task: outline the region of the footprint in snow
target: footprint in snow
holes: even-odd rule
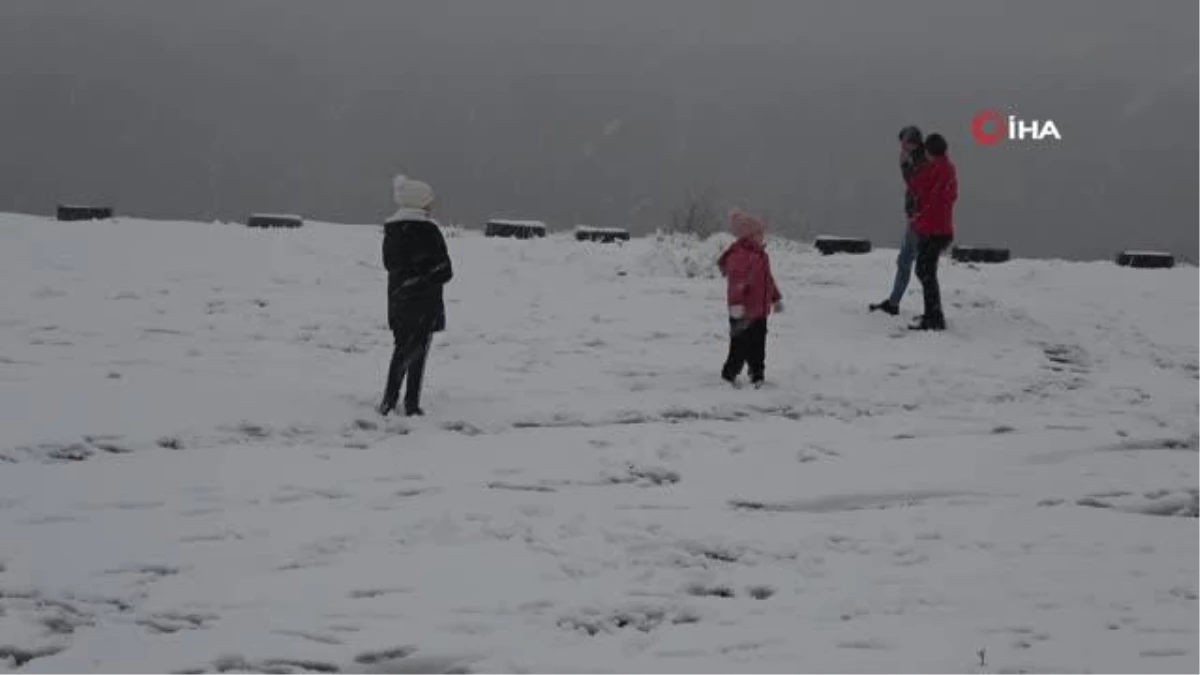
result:
[[[928,490],[900,493],[831,495],[827,497],[786,502],[773,502],[743,499],[730,501],[729,505],[734,509],[755,511],[790,513],[811,513],[815,514],[845,512],[873,509],[885,509],[920,506],[931,500],[964,495],[959,491]]]
[[[756,585],[747,587],[746,592],[752,598],[756,600],[766,600],[775,595],[776,591],[773,587],[765,585]]]
[[[484,433],[481,429],[467,422],[461,421],[450,421],[442,424],[442,429],[448,431],[456,432],[464,435],[474,437]]]
[[[576,613],[560,618],[558,622],[559,628],[573,632],[581,632],[589,636],[594,636],[632,630],[644,633],[649,633],[661,627],[667,626],[698,623],[700,618],[699,614],[687,608],[636,603],[631,603],[625,606],[612,609],[586,608]]]
[[[1120,491],[1090,494],[1076,500],[1075,505],[1101,509],[1109,509],[1120,512],[1134,514],[1165,517],[1182,517],[1195,518],[1200,517],[1200,501],[1198,497],[1200,490],[1191,487],[1177,490],[1165,489],[1153,490],[1140,495]]]
[[[1144,650],[1139,653],[1139,656],[1145,658],[1169,658],[1180,657],[1188,655],[1189,651],[1185,649],[1173,648],[1158,648],[1154,649]]]
[[[404,499],[412,498],[423,495],[432,495],[442,492],[442,488],[432,487],[424,487],[420,488],[416,488],[402,489],[395,492],[394,496]]]
[[[344,642],[338,638],[332,636],[297,630],[281,629],[273,631],[274,634],[300,638],[308,641],[326,645],[335,646],[344,644]]]
[[[212,543],[233,540],[241,540],[245,537],[236,532],[218,532],[220,533],[189,535],[179,538],[180,543],[187,544]]]
[[[815,444],[803,448],[797,452],[797,460],[801,463],[809,463],[825,458],[839,457],[841,453]]]
[[[528,492],[553,493],[558,491],[555,488],[543,485],[525,484],[521,484],[506,482],[495,481],[487,483],[487,487],[491,489]]]
[[[166,565],[156,564],[131,564],[122,567],[105,571],[104,573],[111,575],[136,575],[139,579],[139,583],[151,583],[166,577],[172,576],[180,574],[181,568]]]
[[[166,611],[157,613],[145,618],[136,620],[135,624],[141,626],[154,633],[165,634],[171,634],[186,630],[196,630],[204,628],[220,618],[214,614]]]
[[[840,649],[857,650],[889,650],[890,648],[886,642],[878,639],[857,639],[838,642],[836,646]]]
[[[277,504],[286,504],[307,501],[313,499],[340,500],[352,496],[349,492],[331,488],[316,488],[292,486],[283,486],[278,492],[269,498],[270,503]]]
[[[0,662],[10,661],[17,670],[37,659],[52,656],[64,650],[65,646],[47,646],[24,648],[12,645],[0,645]]]
[[[278,658],[273,658],[251,661],[240,655],[226,655],[213,660],[208,668],[201,668],[176,671],[180,673],[197,674],[213,672],[220,673],[243,673],[247,672],[277,675],[296,673],[338,673],[342,670],[335,664],[313,660]]]
[[[70,515],[55,514],[53,515],[42,515],[22,521],[24,525],[53,525],[57,522],[79,522],[78,516]]]
[[[616,485],[632,485],[640,487],[654,487],[668,485],[673,485],[681,481],[681,474],[674,470],[661,466],[641,465],[629,464],[619,473],[612,473],[602,476],[602,481],[607,484]]]
[[[685,588],[685,593],[692,596],[699,597],[735,598],[736,594],[731,586],[724,585],[715,585],[693,584]]]
[[[412,589],[403,587],[384,587],[382,588],[370,588],[356,589],[349,592],[348,597],[352,599],[371,599],[391,595],[412,593]]]

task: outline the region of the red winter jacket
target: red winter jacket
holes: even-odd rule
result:
[[[954,237],[953,209],[958,197],[958,187],[956,167],[947,156],[930,156],[928,162],[910,177],[908,183],[916,198],[917,211],[912,218],[912,227],[917,234],[923,236],[943,235]]]
[[[727,280],[727,301],[730,308],[740,306],[744,308],[744,318],[754,320],[766,318],[771,313],[772,305],[780,301],[781,297],[772,274],[768,255],[763,245],[750,238],[743,238],[736,241],[719,258],[718,267]]]

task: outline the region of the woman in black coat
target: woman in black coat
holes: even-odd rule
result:
[[[385,233],[382,248],[383,262],[388,274],[388,323],[394,337],[394,348],[388,372],[384,395],[377,409],[380,414],[387,415],[396,408],[403,379],[408,379],[404,405],[407,416],[424,415],[420,405],[421,389],[426,362],[433,334],[446,328],[443,288],[453,277],[452,266],[445,241],[438,224],[430,215],[434,201],[433,189],[426,183],[398,176],[394,179],[394,197],[399,209],[384,225]]]

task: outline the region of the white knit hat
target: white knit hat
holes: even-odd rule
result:
[[[421,181],[410,179],[403,175],[398,175],[394,178],[393,185],[394,200],[398,207],[410,209],[426,210],[433,204],[435,197],[432,187],[428,184]]]

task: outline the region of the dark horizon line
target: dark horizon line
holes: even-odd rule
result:
[[[1126,252],[1137,251],[1169,254],[1175,258],[1176,267],[1197,267],[1200,262],[1200,256],[1169,250],[1153,250],[1135,247],[1114,251],[1110,258],[1068,257],[1036,254],[1022,255],[1008,247],[989,244],[989,248],[1007,248],[1012,254],[1010,261],[1029,260],[1044,262],[1064,262],[1085,264],[1103,262],[1114,262],[1117,257]],[[196,217],[146,216],[118,212],[114,209],[113,221],[126,219],[147,221],[189,223],[200,225],[212,224],[245,225],[250,216],[266,212],[249,212],[243,220],[215,218],[211,220],[201,220]],[[301,213],[294,213],[306,223],[339,227],[381,227],[385,222],[361,223],[342,222],[312,219]],[[845,236],[830,232],[801,236],[789,235],[777,230],[769,236],[787,241],[810,245],[820,236],[838,237]],[[664,225],[652,229],[641,227],[617,228],[627,230],[633,238],[648,238],[671,233],[668,226]],[[483,234],[487,219],[478,224],[465,225],[455,222],[442,222],[435,213],[433,217],[444,227],[452,227]],[[14,211],[0,211],[0,215],[11,215],[46,219],[57,223],[54,213],[45,214]],[[543,219],[548,235],[572,233],[578,225],[563,228]],[[873,240],[866,238],[872,245],[872,250],[898,250],[898,247],[887,245],[877,248]],[[700,237],[701,242],[717,234],[724,233],[724,229],[719,229]],[[81,206],[99,208],[93,205],[71,204],[62,203],[55,206]],[[487,220],[508,218],[503,216],[496,216]],[[964,246],[982,246],[978,244],[960,244]],[[682,233],[673,233],[682,236],[695,236]],[[72,221],[78,223],[104,221]]]

